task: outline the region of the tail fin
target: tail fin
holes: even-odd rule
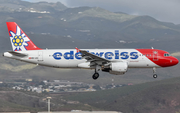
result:
[[[10,39],[12,46],[13,51],[20,51],[35,50],[43,50],[39,48],[30,40],[30,39],[23,31],[15,22],[6,22],[10,38]]]

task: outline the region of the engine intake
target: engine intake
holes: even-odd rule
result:
[[[126,62],[113,62],[111,63],[109,68],[102,69],[102,71],[105,71],[110,73],[111,74],[118,75],[122,75],[126,73],[128,69],[128,63]]]

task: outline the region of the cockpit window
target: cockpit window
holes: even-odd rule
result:
[[[171,55],[169,53],[165,53],[164,56],[167,57]]]

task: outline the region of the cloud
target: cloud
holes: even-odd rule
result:
[[[94,7],[99,7],[115,12],[124,12],[130,14],[148,15],[153,17],[159,20],[164,21],[176,23],[176,24],[180,24],[180,0],[43,0],[46,1],[51,2],[55,2],[59,1],[66,5],[66,6],[71,7],[87,6]],[[43,1],[41,0],[28,0],[36,2],[39,1]]]

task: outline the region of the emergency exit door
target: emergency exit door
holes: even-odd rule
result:
[[[43,53],[44,52],[40,51],[38,53],[38,61],[43,61]]]

